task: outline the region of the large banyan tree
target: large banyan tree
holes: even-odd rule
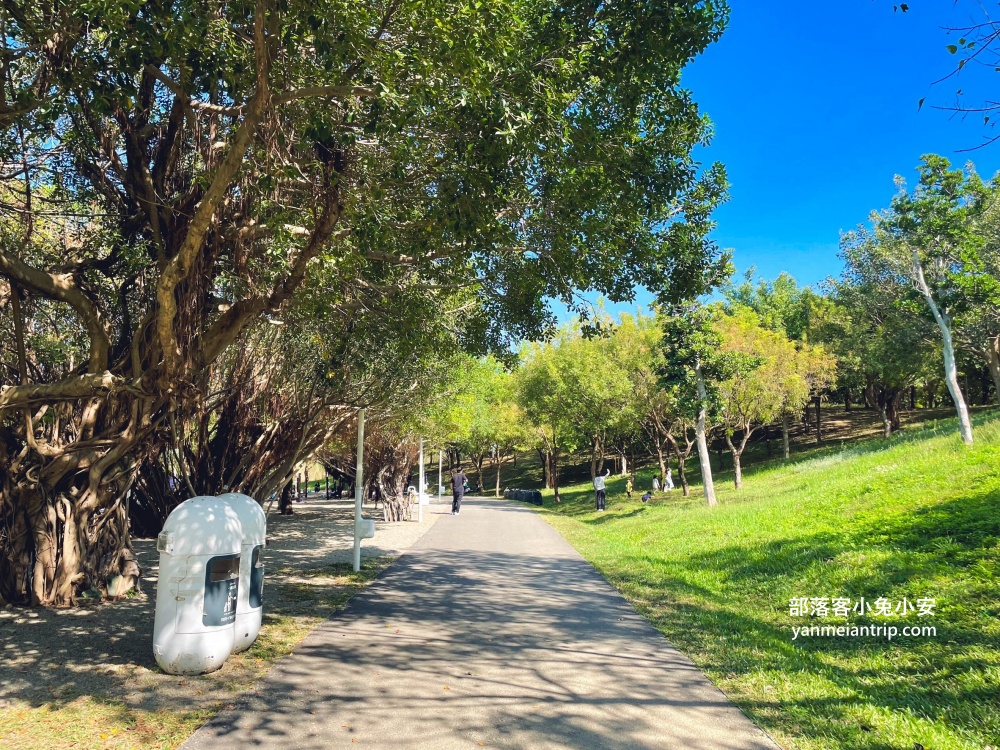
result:
[[[0,14],[0,600],[70,606],[81,591],[131,569],[128,502],[137,486],[155,503],[155,465],[168,449],[186,451],[188,468],[206,467],[211,477],[187,476],[196,492],[243,486],[239,470],[211,473],[212,456],[200,457],[189,443],[192,425],[219,426],[204,411],[227,408],[212,386],[258,327],[280,322],[303,289],[320,302],[326,328],[344,341],[366,317],[390,321],[386,336],[402,340],[431,320],[451,347],[476,352],[508,350],[512,340],[544,334],[552,325],[546,297],[573,302],[579,290],[595,290],[616,301],[629,298],[637,282],[656,289],[673,279],[681,283],[704,258],[665,239],[719,195],[725,177],[716,168],[700,175],[691,150],[708,138],[708,124],[679,80],[682,67],[720,34],[727,13],[722,0],[682,0],[678,2],[539,0],[8,0]],[[379,351],[347,348],[336,377]],[[248,439],[238,418],[225,440]]]

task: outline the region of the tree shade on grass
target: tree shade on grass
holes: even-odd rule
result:
[[[608,513],[590,513],[592,491],[585,485],[563,489],[563,505],[543,508],[546,518],[675,644],[785,747],[818,750],[923,747],[948,750],[989,747],[1000,735],[1000,625],[995,581],[1000,565],[1000,477],[995,470],[1000,453],[1000,419],[989,413],[974,418],[981,440],[970,450],[961,445],[954,420],[936,422],[886,441],[874,440],[845,449],[818,450],[814,458],[793,465],[758,468],[752,482],[741,492],[719,487],[720,506],[713,509],[674,493],[647,506],[625,499],[623,482],[610,482]],[[855,623],[936,625],[936,638],[792,638],[792,626],[845,624],[846,620],[790,616],[789,601],[795,597],[823,597],[936,599],[934,617],[850,619]]]

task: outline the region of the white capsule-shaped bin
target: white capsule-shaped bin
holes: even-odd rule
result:
[[[219,497],[229,503],[240,519],[243,534],[242,538],[239,592],[237,603],[233,652],[238,653],[247,650],[256,640],[262,624],[262,594],[264,578],[264,552],[266,533],[266,515],[258,502],[249,496],[238,493],[227,493]]]
[[[154,656],[161,669],[168,674],[204,674],[220,668],[233,650],[240,574],[240,560],[243,535],[239,516],[230,503],[216,497],[198,496],[181,503],[169,515],[157,540],[157,549],[160,555],[153,639]]]

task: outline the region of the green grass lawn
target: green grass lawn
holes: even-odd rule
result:
[[[541,513],[657,627],[784,747],[813,749],[942,750],[1000,747],[1000,455],[1000,417],[983,412],[975,417],[977,445],[966,449],[956,436],[954,420],[927,422],[892,438],[817,449],[810,457],[787,464],[773,462],[751,468],[739,493],[727,481],[718,482],[720,507],[707,509],[696,485],[690,498],[662,493],[650,507],[624,498],[624,479],[610,481],[607,513],[594,513],[592,489],[586,483],[562,489],[563,504],[554,507],[549,490]],[[850,620],[790,616],[789,601],[794,597],[848,597],[855,600],[935,598],[933,617],[884,618],[852,615]],[[846,624],[935,625],[937,637],[792,638],[792,626]],[[652,469],[641,472],[637,487],[648,488]]]

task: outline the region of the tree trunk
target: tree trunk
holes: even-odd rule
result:
[[[950,321],[939,308],[926,282],[918,253],[914,250],[912,254],[913,271],[919,288],[928,304],[941,332],[946,381],[950,393],[953,399],[958,415],[960,435],[964,443],[970,446],[973,442],[973,435],[971,422],[965,400],[958,383],[956,363]]]
[[[851,411],[851,395],[849,389],[845,389],[845,398],[844,396],[845,404],[845,412],[850,413]]]
[[[558,468],[558,459],[557,450],[554,445],[551,454],[551,468],[552,486],[554,493],[554,498],[556,503],[560,503],[559,491]]]
[[[690,489],[686,474],[686,460],[687,456],[682,454],[678,448],[675,448],[675,451],[678,464],[678,475],[682,488],[682,495],[686,497],[690,495]]]
[[[878,406],[882,418],[884,431],[884,437],[887,439],[891,437],[893,427],[891,415],[891,403]]]
[[[997,403],[1000,403],[1000,337],[994,337],[988,340],[987,349],[987,362],[990,374],[994,384],[994,396]]]
[[[627,476],[628,472],[628,465],[625,451],[624,450],[619,453],[621,464],[620,476]]]
[[[666,468],[666,464],[663,447],[663,443],[661,437],[657,435],[655,442],[660,473],[660,486],[665,487]]]
[[[734,475],[734,483],[736,489],[740,489],[742,485],[742,476],[739,451],[738,452],[732,441],[731,436],[727,430],[725,437],[725,441],[733,457]]]
[[[549,468],[550,459],[549,458],[549,452],[538,447],[536,450],[539,456],[543,474],[543,486],[547,489],[551,489],[551,476]]]
[[[786,411],[782,415],[782,431],[783,453],[783,458],[787,460],[790,456],[789,433],[788,415]]]
[[[766,453],[769,458],[772,454],[772,449],[770,435],[769,425],[765,424],[763,428],[764,430],[764,437],[766,444]]]
[[[737,490],[742,489],[742,474],[741,457],[750,438],[752,431],[749,427],[745,427],[742,439],[738,448],[732,441],[732,437],[727,431],[725,438],[727,444],[733,457],[734,475],[734,483]]]
[[[591,452],[590,471],[591,480],[593,481],[596,477],[599,469],[598,464],[598,452],[599,438],[592,436],[591,439],[592,448]]]
[[[920,262],[920,256],[915,249],[913,255],[913,273],[916,278],[917,285],[922,293],[941,332],[941,348],[944,354],[944,366],[945,382],[948,386],[948,390],[958,412],[958,430],[965,445],[972,445],[972,424],[962,391],[958,384],[958,369],[955,363],[955,347],[951,335],[951,322],[940,309],[924,277],[924,269]]]
[[[912,384],[910,388],[909,401],[909,407],[910,411],[914,411],[916,408],[916,386]]]
[[[501,457],[498,450],[498,454],[496,464],[495,496],[498,498],[502,495],[500,493],[501,481],[502,455]]]
[[[61,405],[34,412],[31,406],[11,411],[13,415],[22,412],[23,450],[8,455],[4,440],[0,439],[0,596],[4,601],[54,607],[73,606],[81,589],[104,589],[114,575],[126,576],[129,589],[140,575],[131,548],[125,498],[135,476],[135,468],[124,469],[121,459],[134,448],[137,438],[125,438],[126,421],[135,397],[121,396],[125,408],[109,409],[107,401],[98,396],[86,399],[79,409]],[[10,296],[17,358],[18,388],[29,386],[20,289],[12,283]],[[93,447],[100,435],[93,434],[99,423],[112,447]],[[5,436],[22,442],[14,418]],[[63,440],[70,427],[75,429],[74,446]],[[64,418],[66,430],[58,427]]]
[[[821,395],[817,393],[814,397],[814,400],[816,412],[816,441],[818,445],[822,442],[821,427]]]
[[[715,493],[706,434],[707,396],[703,375],[699,360],[696,364],[695,370],[697,391],[699,400],[696,427],[696,437],[703,482],[703,490],[706,501],[709,506],[717,506],[717,501]]]

